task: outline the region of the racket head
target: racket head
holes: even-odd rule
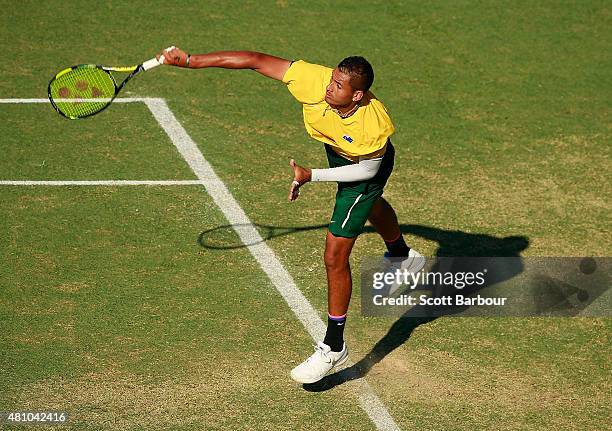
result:
[[[69,119],[78,119],[85,118],[98,113],[108,107],[115,97],[118,91],[116,81],[110,73],[101,66],[92,64],[80,64],[63,70],[53,77],[48,86],[48,96],[51,103],[58,113]]]

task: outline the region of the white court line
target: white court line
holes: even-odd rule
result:
[[[31,98],[27,99],[11,98],[0,99],[0,104],[21,104],[50,103],[49,98]],[[142,102],[146,102],[150,98],[138,97],[127,97],[123,98],[116,98],[112,103],[123,103]]]
[[[144,102],[198,178],[208,193],[218,206],[250,252],[257,261],[296,316],[314,340],[320,340],[324,337],[325,325],[312,305],[297,287],[291,276],[282,265],[276,255],[263,240],[251,221],[200,151],[195,143],[175,117],[163,99],[157,98],[138,98],[117,98],[113,103]],[[400,431],[399,427],[389,413],[385,406],[375,393],[364,377],[347,383],[356,389],[360,406],[374,424],[377,430],[386,431]],[[0,103],[48,103],[48,99],[0,99]]]
[[[136,186],[140,185],[155,186],[172,186],[195,185],[203,185],[202,181],[198,180],[61,180],[63,181],[50,180],[30,181],[32,180],[20,181],[0,180],[0,186]]]
[[[322,340],[326,329],[325,325],[311,304],[298,288],[271,248],[265,243],[243,210],[200,151],[195,143],[175,117],[163,99],[149,99],[145,101],[154,116],[198,178],[202,181],[207,192],[216,203],[239,236],[294,313],[314,340]],[[362,378],[351,382],[356,388],[360,406],[379,430],[390,431],[401,430],[366,380]]]

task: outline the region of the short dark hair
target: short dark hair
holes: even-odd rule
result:
[[[372,66],[364,57],[358,56],[351,56],[344,59],[339,63],[338,68],[341,72],[350,75],[350,84],[353,89],[357,90],[368,91],[374,80],[374,74]]]

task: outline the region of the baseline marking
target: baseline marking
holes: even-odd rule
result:
[[[322,340],[326,329],[324,323],[308,300],[299,289],[270,247],[265,243],[246,214],[210,165],[189,135],[176,118],[164,100],[149,98],[144,101],[157,121],[167,134],[185,160],[203,184],[207,192],[218,206],[241,239],[299,320],[314,340]],[[359,379],[352,382],[356,387],[359,404],[379,431],[399,431],[400,429],[382,402],[365,379]]]
[[[45,98],[5,98],[0,100],[0,104],[22,104],[45,103],[50,103],[49,99]],[[123,103],[142,102],[146,102],[150,98],[140,97],[126,97],[124,98],[118,98],[114,99],[113,103]]]
[[[20,181],[0,180],[0,186],[137,186],[141,185],[150,186],[173,186],[196,185],[201,185],[204,183],[199,180],[71,180],[63,181],[48,180],[32,181],[30,180]]]

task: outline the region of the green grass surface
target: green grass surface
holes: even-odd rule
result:
[[[0,105],[0,115],[7,120],[3,122],[5,137],[3,141],[4,153],[0,163],[3,179],[22,180],[44,179],[49,180],[151,180],[195,180],[195,175],[183,161],[166,134],[160,128],[147,107],[142,103],[116,103],[105,113],[106,121],[66,121],[58,116],[51,116],[48,104],[38,104]]]
[[[373,90],[385,103],[396,125],[396,167],[386,192],[412,245],[431,256],[450,249],[468,254],[482,251],[487,237],[525,236],[530,241],[522,256],[610,256],[611,200],[612,9],[606,1],[545,2],[292,2],[123,2],[55,1],[47,3],[1,1],[0,35],[8,47],[0,69],[0,98],[45,98],[48,80],[61,68],[78,63],[133,64],[153,56],[160,48],[174,44],[194,53],[223,49],[250,49],[332,65],[347,55],[362,54],[371,61],[377,74]],[[201,186],[177,187],[1,187],[0,198],[0,412],[14,409],[67,410],[73,421],[65,429],[151,430],[254,429],[374,429],[358,405],[351,383],[320,392],[307,392],[290,380],[287,372],[309,352],[309,337],[245,248],[212,249],[203,245],[238,245],[239,240]],[[355,285],[346,335],[356,363],[372,357],[373,346],[383,345],[366,378],[402,429],[439,430],[606,430],[610,415],[610,318],[442,318],[426,323],[360,316],[358,268],[363,257],[382,254],[385,246],[369,231],[358,240],[352,257]],[[267,242],[323,318],[326,306],[326,284],[322,261],[325,227],[332,210],[334,185],[307,185],[297,203],[286,202],[291,157],[306,165],[324,166],[324,150],[304,132],[300,107],[282,85],[249,71],[157,69],[133,79],[121,95],[163,97],[253,222],[274,228]],[[115,104],[98,116],[74,123],[58,116],[49,105],[1,105],[0,180],[191,179],[196,178],[143,104]]]

